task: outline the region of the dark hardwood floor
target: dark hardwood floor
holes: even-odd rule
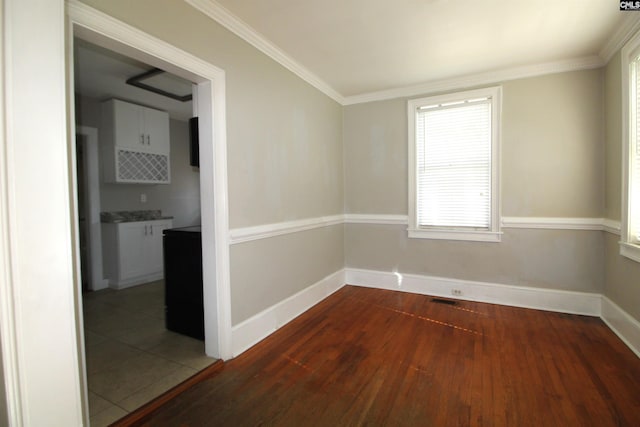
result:
[[[215,365],[195,380],[143,411],[122,420],[118,425],[173,426],[353,426],[366,425],[437,426],[640,426],[640,359],[630,350],[597,318],[462,301],[452,305],[439,303],[427,296],[347,286],[325,300],[234,360]]]

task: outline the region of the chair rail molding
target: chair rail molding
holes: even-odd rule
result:
[[[356,224],[402,226],[408,226],[408,216],[401,214],[373,214],[350,213],[316,217],[254,226],[233,228],[229,231],[229,244],[236,244],[319,228],[343,224]],[[600,218],[546,217],[502,217],[502,229],[543,229],[566,230],[604,231],[614,234],[620,235],[620,221]]]
[[[229,233],[229,238],[230,244],[236,244],[293,233],[324,227],[341,224],[344,222],[343,215],[333,215],[290,221],[254,226],[232,229]]]
[[[509,228],[542,229],[585,230],[604,231],[604,218],[564,217],[510,217],[502,216],[502,228]]]

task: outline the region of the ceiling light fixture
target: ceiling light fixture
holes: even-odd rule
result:
[[[191,86],[191,82],[166,72],[158,68],[155,68],[141,74],[129,78],[126,83],[157,94],[183,102],[192,100]],[[188,92],[185,96],[173,92]]]

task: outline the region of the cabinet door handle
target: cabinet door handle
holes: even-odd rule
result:
[[[145,225],[144,227],[144,231],[145,237],[148,233],[147,225]]]
[[[150,235],[153,235],[153,225],[149,225],[150,231]]]
[[[151,135],[147,134],[147,144],[150,145],[150,136]]]
[[[144,145],[145,141],[144,140],[144,134],[140,134],[140,143]]]

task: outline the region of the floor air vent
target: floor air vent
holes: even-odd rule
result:
[[[431,301],[435,303],[443,304],[448,305],[455,305],[458,303],[455,301],[446,299],[436,298],[432,298]]]

